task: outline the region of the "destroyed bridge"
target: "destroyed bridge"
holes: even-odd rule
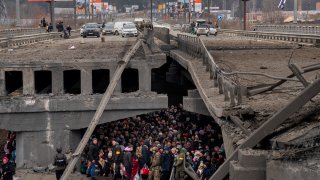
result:
[[[221,180],[228,176],[232,179],[316,179],[320,177],[319,165],[320,149],[319,145],[320,119],[319,103],[320,81],[319,75],[320,63],[320,54],[317,48],[320,42],[320,37],[314,28],[312,33],[302,32],[284,32],[289,28],[273,27],[284,31],[280,33],[265,30],[263,26],[257,31],[220,30],[218,37],[199,37],[162,28],[147,29],[137,38],[106,37],[104,44],[97,40],[76,38],[67,40],[59,40],[56,33],[47,34],[37,29],[0,30],[0,120],[0,128],[17,132],[17,167],[26,168],[37,166],[46,166],[51,163],[55,148],[59,145],[65,149],[75,149],[75,153],[63,177],[67,178],[78,159],[96,125],[113,121],[166,108],[172,102],[182,101],[184,109],[191,112],[212,116],[222,129],[223,139],[227,157],[226,161],[210,179]],[[181,96],[165,89],[161,77],[167,81],[183,85],[184,89],[177,93]],[[85,135],[81,134],[81,129],[87,128]]]

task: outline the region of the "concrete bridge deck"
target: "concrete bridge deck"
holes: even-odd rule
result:
[[[292,143],[303,143],[305,137],[314,137],[314,133],[318,132],[319,124],[317,120],[320,116],[318,107],[320,100],[319,94],[297,112],[286,119],[281,119],[282,124],[266,131],[261,130],[267,126],[271,126],[269,120],[274,117],[289,104],[292,100],[296,99],[305,88],[302,83],[293,78],[294,81],[288,81],[272,90],[261,94],[252,93],[253,91],[279,82],[279,80],[271,79],[260,75],[258,76],[250,74],[241,74],[241,72],[258,73],[262,73],[286,79],[293,72],[287,67],[292,53],[291,63],[295,63],[299,67],[319,66],[319,54],[318,48],[301,46],[294,44],[276,40],[264,40],[248,37],[220,35],[216,37],[200,37],[207,49],[212,49],[206,55],[201,54],[207,51],[199,47],[202,43],[196,37],[188,35],[179,37],[178,33],[174,32],[170,34],[177,37],[178,47],[170,51],[170,56],[189,72],[198,90],[189,92],[189,96],[184,99],[184,108],[194,112],[204,112],[198,108],[206,107],[209,112],[205,114],[211,114],[222,127],[223,137],[227,156],[232,155],[232,160],[237,160],[223,166],[219,173],[226,175],[229,171],[231,179],[264,179],[267,177],[276,177],[277,172],[273,173],[274,169],[281,166],[281,162],[265,160],[258,164],[258,160],[261,155],[262,151],[256,150],[255,154],[248,154],[244,155],[240,150],[238,154],[232,153],[233,149],[246,143],[250,144],[250,140],[256,139],[256,135],[267,137],[277,136],[273,139],[269,140],[269,144],[277,144],[273,148],[285,148],[285,144]],[[229,104],[232,98],[230,89],[227,89],[233,82],[245,89],[241,102],[235,105]],[[303,74],[307,81],[312,84],[317,79],[317,71]],[[293,173],[292,168],[297,166],[290,163],[286,164],[287,168],[282,169],[285,174]],[[305,175],[305,169],[295,173],[297,180]],[[233,72],[239,72],[230,79],[224,79],[224,77]],[[311,170],[308,176],[310,178],[318,176],[317,172]],[[246,165],[247,161],[251,161],[245,157],[252,158],[252,164]],[[217,178],[221,180],[224,176],[216,175],[213,179]],[[219,84],[219,76],[225,83]],[[264,163],[270,162],[270,166],[266,167]],[[200,105],[201,98],[205,105]],[[259,148],[266,145],[258,144]],[[261,143],[268,142],[267,138]],[[253,172],[258,174],[247,174]],[[269,124],[265,126],[267,120]],[[255,146],[251,143],[250,147]],[[281,142],[279,146],[277,142]]]
[[[101,42],[101,38],[88,38],[84,39],[79,37],[74,39],[47,41],[27,46],[14,47],[13,50],[1,49],[0,54],[0,117],[1,121],[0,128],[17,132],[17,167],[45,166],[51,163],[51,158],[55,152],[55,147],[59,145],[65,149],[75,149],[81,138],[80,129],[88,127],[91,119],[117,67],[125,53],[136,42],[137,38],[123,38],[119,36],[105,36],[105,42]],[[143,43],[132,57],[116,87],[115,92],[101,119],[100,124],[162,109],[168,107],[168,96],[151,91],[152,70],[160,67],[166,63],[166,55],[161,52],[152,53],[147,44]],[[72,45],[76,49],[69,49]]]

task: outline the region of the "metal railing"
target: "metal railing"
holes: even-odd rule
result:
[[[312,45],[318,47],[320,46],[320,35],[302,34],[287,33],[269,32],[246,31],[238,30],[220,29],[222,30],[218,30],[222,33],[227,34],[234,36],[244,36],[248,37],[265,39],[272,40],[279,40],[297,43],[300,43]]]
[[[213,80],[214,87],[217,87],[219,90],[219,94],[224,94],[225,101],[230,101],[230,106],[234,106],[242,103],[242,87],[232,79],[230,75],[222,70],[215,62],[213,58],[207,49],[204,43],[200,38],[195,36],[178,34],[178,39],[177,37],[179,51],[180,50],[196,58],[201,58],[205,67],[208,72],[209,70],[210,76]]]
[[[273,32],[291,33],[308,34],[316,34],[320,35],[320,26],[304,26],[286,25],[258,25],[254,27],[255,31]]]
[[[0,30],[0,38],[5,37],[12,36],[29,35],[34,34],[45,33],[46,31],[46,29],[42,28],[20,28],[16,29],[4,29]]]
[[[57,38],[59,37],[59,33],[40,33],[42,34],[37,34],[18,36],[4,38],[0,38],[0,48],[5,48],[7,47],[18,46],[33,43],[34,43],[51,39]]]

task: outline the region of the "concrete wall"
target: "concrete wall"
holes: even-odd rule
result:
[[[183,108],[186,110],[190,112],[194,112],[200,114],[207,115],[205,116],[210,116],[210,114],[205,104],[200,96],[198,91],[196,90],[190,90],[188,91],[188,95],[187,97],[183,97]]]
[[[73,131],[63,128],[59,130],[53,130],[55,131],[49,130],[44,131],[22,132],[18,132],[16,142],[17,140],[17,168],[30,168],[38,166],[46,166],[52,163],[56,152],[56,147],[62,147],[63,152],[70,149],[70,148],[74,151],[81,139],[80,131]]]
[[[319,168],[314,169],[308,168],[302,164],[297,162],[292,162],[286,161],[288,162],[282,161],[278,161],[272,160],[268,162],[267,161],[266,175],[266,179],[269,180],[319,180],[320,174]]]

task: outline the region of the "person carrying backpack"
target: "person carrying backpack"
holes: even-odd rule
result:
[[[59,180],[61,177],[67,165],[67,159],[65,155],[66,154],[62,154],[62,147],[61,149],[60,147],[56,149],[57,153],[54,159],[54,164],[52,165],[56,166],[56,172],[55,170],[56,175],[56,179]]]

